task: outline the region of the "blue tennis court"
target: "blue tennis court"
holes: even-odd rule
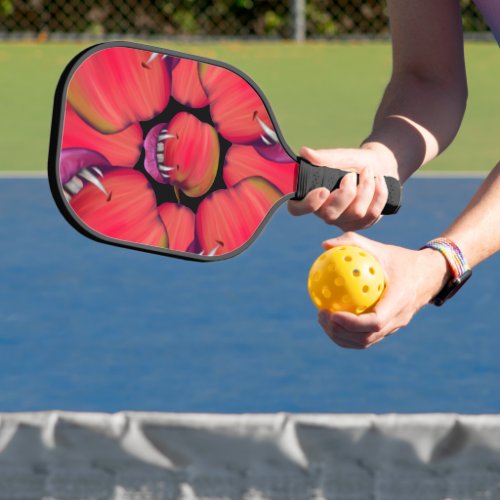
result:
[[[498,299],[500,292],[500,259],[498,255],[476,268],[470,282],[456,298],[442,308],[428,307],[421,311],[410,326],[368,351],[342,350],[330,341],[316,323],[316,311],[307,294],[306,279],[309,267],[321,250],[321,241],[340,232],[314,217],[293,218],[283,205],[257,241],[240,256],[224,262],[207,264],[193,263],[103,245],[84,238],[65,222],[52,200],[46,179],[0,179],[0,411],[27,411],[47,409],[112,412],[122,410],[205,412],[450,412],[471,413],[500,412],[500,337]],[[363,234],[379,240],[416,248],[438,234],[458,213],[481,182],[478,178],[419,178],[406,183],[403,210]]]

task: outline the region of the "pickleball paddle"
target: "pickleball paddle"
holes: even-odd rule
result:
[[[338,169],[313,165],[293,153],[284,140],[265,95],[250,78],[228,64],[200,57],[129,42],[110,42],[96,45],[81,52],[69,63],[59,81],[55,97],[49,158],[49,180],[54,199],[65,218],[78,230],[90,238],[110,244],[200,261],[218,260],[238,255],[252,243],[277,208],[288,199],[301,199],[314,188],[325,187],[333,191],[347,172]],[[386,177],[389,195],[383,214],[394,214],[400,207],[401,187],[397,179]]]

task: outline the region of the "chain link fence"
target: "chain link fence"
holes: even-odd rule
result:
[[[310,38],[334,38],[348,35],[369,36],[384,36],[389,32],[384,0],[175,0],[171,1],[163,0],[0,0],[0,38],[36,37],[40,38],[83,37],[104,38],[119,35],[147,37],[167,37],[180,36],[194,38],[222,37],[299,39]],[[486,33],[488,29],[471,0],[461,0],[464,28],[467,32]]]

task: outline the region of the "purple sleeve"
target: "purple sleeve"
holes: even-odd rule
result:
[[[489,26],[498,44],[500,45],[500,0],[474,0],[478,8],[481,12],[486,22]]]

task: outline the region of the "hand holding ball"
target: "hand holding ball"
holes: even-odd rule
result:
[[[325,309],[334,312],[346,311],[358,314],[366,313],[377,303],[385,287],[385,280],[383,270],[380,264],[370,253],[363,249],[355,246],[339,246],[328,250],[318,257],[311,267],[308,279],[308,290],[314,304],[321,310]]]

